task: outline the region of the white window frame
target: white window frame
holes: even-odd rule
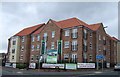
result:
[[[69,48],[69,41],[65,41],[64,44],[64,48]]]
[[[72,33],[77,33],[78,32],[77,28],[73,28],[75,29],[72,29]]]
[[[70,34],[70,30],[65,30],[65,36],[69,36]]]
[[[16,54],[15,53],[15,49],[14,49],[12,49],[12,54],[13,54]],[[14,53],[13,52],[13,50],[14,50]]]
[[[20,60],[23,60],[23,55],[20,55]]]
[[[69,54],[64,54],[64,59],[65,61],[66,59],[65,58],[68,58],[69,60]]]
[[[84,52],[83,55],[85,60],[86,58],[87,60],[87,53]]]
[[[54,49],[55,47],[54,43],[55,44],[56,43],[52,42],[51,43],[51,49]]]
[[[37,45],[37,50],[41,49],[40,48],[40,45],[38,43]]]
[[[31,45],[31,50],[34,51],[35,47],[34,45]]]
[[[78,50],[74,48],[78,48],[74,46],[77,46],[78,42],[77,44],[77,40],[73,40],[72,43],[72,47],[73,45],[72,50],[74,51]]]
[[[40,35],[37,35],[37,41],[40,41]]]
[[[90,32],[90,37],[92,37],[92,32]]]
[[[25,36],[22,36],[22,42],[25,42]]]
[[[52,38],[56,37],[55,36],[55,31],[52,31]]]
[[[45,34],[43,35],[45,42],[47,39],[47,33],[43,33]]]
[[[101,40],[101,35],[98,36],[99,40]]]
[[[24,51],[24,46],[21,46],[21,51]]]
[[[90,41],[90,47],[92,50],[92,43]]]
[[[33,43],[35,40],[35,38],[32,34],[32,38],[31,39]]]
[[[74,63],[77,58],[77,54],[72,54],[72,60]]]
[[[36,61],[40,60],[39,59],[39,56],[37,54],[36,56]],[[37,60],[37,58],[38,58],[38,59]]]
[[[29,60],[33,61],[34,60],[34,55],[31,55],[31,59]],[[33,60],[32,59],[33,57]]]

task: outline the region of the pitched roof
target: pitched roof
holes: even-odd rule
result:
[[[97,24],[93,24],[89,25],[90,26],[88,27],[94,31],[98,30],[101,25],[101,23],[95,23]]]
[[[43,24],[39,24],[35,26],[29,27],[22,30],[16,34],[14,35],[19,36],[23,36],[31,34],[33,32],[43,25],[44,23]]]
[[[33,34],[37,34],[41,32],[45,26],[44,24],[43,26],[34,32]]]
[[[111,37],[108,33],[107,35],[110,39],[116,41],[120,41],[115,37]]]
[[[87,26],[89,25],[84,22],[76,18],[71,18],[69,19],[68,19],[60,21],[55,21],[53,20],[54,23],[61,28],[68,28],[82,25]]]
[[[119,41],[116,37],[112,37],[113,40],[118,41]]]

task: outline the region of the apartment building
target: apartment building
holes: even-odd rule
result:
[[[103,55],[104,57],[104,63],[111,63],[112,65],[116,63],[117,58],[116,57],[117,45],[116,40],[107,34],[102,23],[92,24],[90,24],[90,25],[76,18],[71,18],[69,19],[68,19],[60,21],[56,21],[51,19],[45,24],[39,25],[25,29],[16,34],[15,36],[19,36],[20,38],[20,43],[19,48],[20,46],[19,55],[19,62],[22,63],[36,63],[38,67],[38,65],[40,62],[45,63],[87,63],[92,62],[96,63],[97,61],[101,64],[102,60],[97,60],[96,57],[98,55]],[[114,47],[114,48],[112,47],[113,45]],[[41,59],[42,56],[42,61]],[[114,55],[114,59],[113,57]]]
[[[42,27],[42,25],[45,25],[43,24],[38,24],[38,25],[31,27],[26,28],[22,30],[13,36],[9,39],[8,49],[8,53],[7,53],[9,58],[8,59],[10,60],[7,60],[7,64],[8,63],[14,64],[12,63],[16,64],[18,63],[21,64],[29,64],[30,49],[31,43],[30,45],[31,37],[31,33],[32,33],[38,29]]]
[[[120,55],[119,57],[120,53],[120,40],[118,40],[117,45],[117,63],[120,63]]]
[[[18,63],[19,62],[19,58],[18,55],[19,57],[20,45],[20,37],[18,36],[12,36],[9,40],[9,46],[8,44],[9,54],[8,52],[9,57],[7,62],[14,63]]]

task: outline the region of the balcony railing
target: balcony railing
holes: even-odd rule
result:
[[[78,38],[78,32],[74,33],[71,33],[72,36],[71,37],[75,39],[76,38]]]

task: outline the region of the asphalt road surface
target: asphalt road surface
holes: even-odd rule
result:
[[[92,71],[94,70],[90,71],[84,71],[70,72],[42,72],[38,70],[27,70],[23,69],[19,70],[21,69],[16,69],[3,67],[2,70],[2,77],[120,77],[120,71],[114,71],[111,69],[104,70],[102,71],[103,70],[96,71]]]

